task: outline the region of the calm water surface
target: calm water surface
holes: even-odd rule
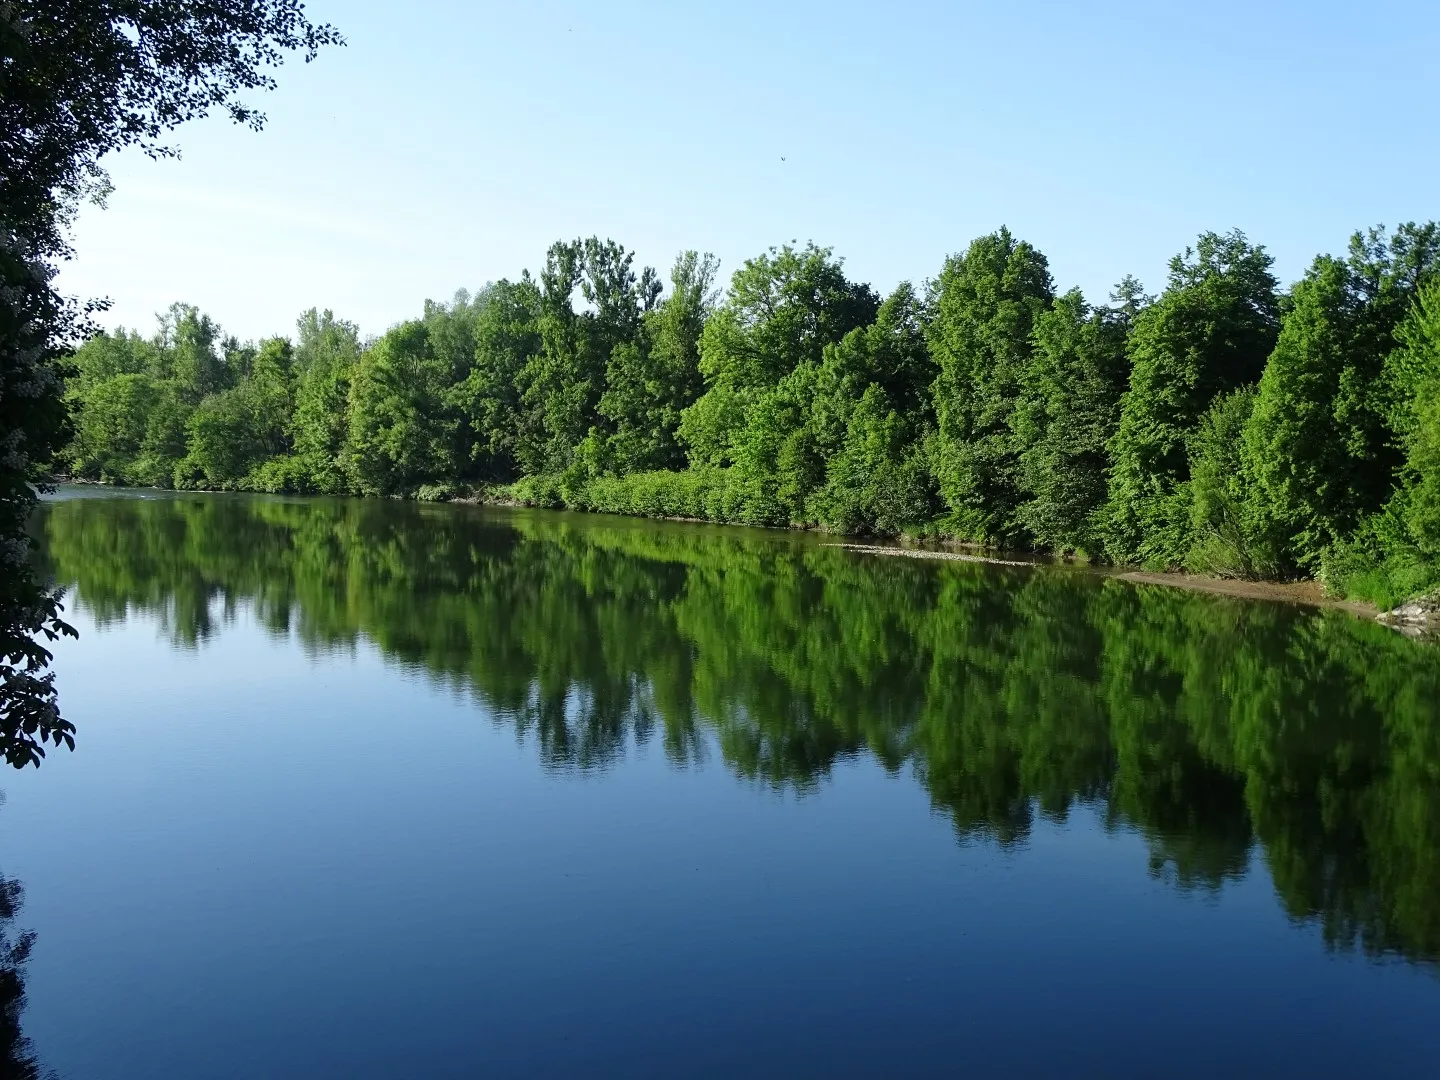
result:
[[[56,668],[79,746],[5,782],[0,866],[27,894],[10,933],[36,931],[23,1026],[43,1064],[68,1078],[941,1076],[1430,1076],[1440,1065],[1440,653],[1349,616],[1138,587],[1077,572],[884,559],[840,550],[815,537],[546,513],[375,502],[62,492],[37,519],[44,564],[67,589],[81,640],[61,647]]]

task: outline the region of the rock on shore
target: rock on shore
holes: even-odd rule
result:
[[[1440,589],[1429,594],[1409,601],[1378,616],[1381,621],[1405,633],[1418,636],[1440,634]]]

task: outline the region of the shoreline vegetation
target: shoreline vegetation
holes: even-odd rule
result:
[[[55,465],[77,479],[142,486],[495,502],[683,520],[814,529],[849,537],[970,545],[977,551],[1072,558],[1136,580],[1384,612],[1440,586],[1440,226],[1410,224],[1355,233],[1342,256],[1319,255],[1300,281],[1282,290],[1267,252],[1238,232],[1205,234],[1174,258],[1158,296],[1127,276],[1104,305],[1056,288],[1042,253],[1002,228],[947,259],[935,279],[882,296],[847,277],[841,260],[816,245],[777,247],[744,263],[722,292],[716,259],[690,251],[676,259],[669,286],[613,240],[556,242],[540,271],[458,294],[371,340],[329,311],[306,311],[295,335],[242,344],[193,307],[174,304],[151,336],[124,330],[97,335],[73,353],[67,385],[74,437]]]

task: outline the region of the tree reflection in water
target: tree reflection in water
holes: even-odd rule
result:
[[[21,1020],[26,1003],[25,990],[26,969],[35,940],[34,933],[15,929],[15,922],[23,901],[23,888],[20,882],[0,876],[0,1080],[37,1080],[55,1075],[41,1068],[29,1039],[23,1035]]]
[[[669,759],[681,767],[714,747],[733,773],[752,782],[805,792],[823,781],[837,760],[867,753],[893,773],[911,771],[962,838],[1022,844],[1037,815],[1060,819],[1077,803],[1095,807],[1114,828],[1140,831],[1151,848],[1151,871],[1183,889],[1220,889],[1262,857],[1290,916],[1320,923],[1331,946],[1430,961],[1440,955],[1440,679],[1434,650],[1353,616],[1137,586],[1080,572],[874,558],[829,546],[816,537],[559,514],[395,503],[186,495],[149,499],[71,499],[49,503],[40,526],[50,570],[101,623],[141,610],[159,615],[177,647],[195,647],[245,603],[265,625],[316,650],[350,648],[363,636],[391,658],[466,690],[533,744],[546,768],[598,770],[657,734]]]

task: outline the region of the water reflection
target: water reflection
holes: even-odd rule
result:
[[[15,928],[15,923],[23,901],[23,888],[20,882],[0,875],[0,1080],[38,1080],[55,1074],[42,1069],[29,1039],[23,1034],[21,1021],[26,1002],[25,986],[26,970],[35,939],[33,933]]]
[[[65,499],[48,504],[41,524],[48,567],[102,623],[141,610],[159,615],[176,646],[195,647],[245,603],[276,633],[293,633],[310,649],[349,649],[363,635],[392,658],[471,692],[533,744],[547,768],[605,769],[631,742],[656,740],[678,766],[714,747],[740,778],[803,792],[821,782],[838,759],[868,753],[893,772],[912,771],[963,840],[1024,843],[1038,814],[1058,818],[1082,802],[1148,839],[1152,872],[1182,889],[1220,889],[1262,858],[1291,917],[1319,922],[1331,946],[1426,960],[1440,956],[1440,671],[1434,650],[1352,617],[1135,586],[1079,573],[881,559],[826,546],[816,538],[553,514],[377,502],[179,496],[167,499]]]

